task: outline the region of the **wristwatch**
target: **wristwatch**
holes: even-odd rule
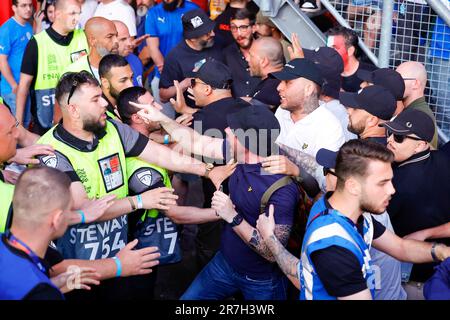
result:
[[[241,215],[237,214],[236,214],[233,219],[232,222],[229,223],[231,226],[232,227],[238,226],[243,221],[243,217]]]
[[[207,178],[209,178],[209,173],[213,170],[214,166],[212,163],[206,163],[205,172],[204,176]]]

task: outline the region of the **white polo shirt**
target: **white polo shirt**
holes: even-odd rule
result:
[[[358,138],[357,135],[348,131],[349,118],[348,115],[346,108],[339,102],[340,101],[335,99],[328,102],[319,101],[319,103],[325,107],[338,119],[341,124],[345,138],[346,142],[347,141]]]
[[[110,20],[117,20],[123,22],[128,28],[129,32],[132,37],[137,35],[136,22],[136,18],[135,13],[132,7],[126,2],[122,0],[116,0],[108,4],[99,3],[96,9],[94,16],[97,17],[103,17]]]
[[[276,112],[275,115],[279,122],[281,127],[280,134],[276,141],[277,143],[281,143],[290,147],[304,152],[314,157],[319,149],[325,148],[336,152],[345,142],[345,138],[342,127],[338,119],[327,109],[323,106],[319,106],[317,109],[304,118],[294,123],[291,117],[290,112],[279,107]]]

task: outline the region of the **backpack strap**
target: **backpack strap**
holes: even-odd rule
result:
[[[279,189],[295,181],[289,176],[284,176],[273,183],[264,193],[261,199],[260,208],[260,214],[264,213],[268,202],[273,193]]]

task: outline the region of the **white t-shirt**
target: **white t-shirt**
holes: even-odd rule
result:
[[[95,12],[94,16],[98,16],[106,18],[110,20],[117,20],[122,22],[127,25],[129,30],[130,36],[137,36],[136,25],[136,18],[135,13],[133,9],[129,4],[122,0],[116,0],[108,4],[99,3]]]
[[[81,9],[81,13],[79,23],[79,28],[84,29],[86,23],[90,18],[94,16],[96,9],[98,5],[98,1],[96,0],[86,0],[82,5]]]
[[[342,127],[338,119],[327,109],[323,106],[319,106],[317,109],[304,118],[294,123],[291,117],[290,112],[279,107],[276,112],[275,115],[279,122],[281,127],[280,134],[276,141],[277,143],[281,143],[290,147],[304,152],[314,157],[319,149],[325,148],[336,152],[345,142],[345,138]]]
[[[346,142],[347,141],[358,138],[357,135],[348,131],[349,118],[348,115],[346,108],[336,99],[335,99],[328,102],[319,101],[319,103],[330,111],[339,121],[342,127]]]

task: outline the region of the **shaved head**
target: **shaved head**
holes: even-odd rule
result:
[[[13,208],[14,212],[13,221],[13,226],[28,229],[32,229],[42,225],[53,211],[58,209],[65,210],[71,205],[71,197],[70,188],[71,182],[68,176],[64,173],[56,169],[47,167],[35,167],[24,171],[19,178],[16,184],[13,199]]]
[[[75,5],[80,6],[80,3],[76,0],[56,0],[54,6],[55,4],[55,10],[63,10],[69,5]]]
[[[401,64],[397,67],[396,71],[401,74],[402,78],[413,78],[418,80],[423,88],[425,88],[427,81],[427,72],[424,65],[422,63],[413,61],[409,61]]]
[[[128,28],[122,21],[115,20],[111,21],[113,22],[116,28],[119,38],[123,36],[130,36]]]
[[[90,47],[96,50],[99,55],[103,57],[111,53],[118,53],[118,46],[117,31],[115,26],[113,22],[105,18],[101,17],[93,17],[86,22],[85,29],[85,33]]]
[[[259,37],[254,43],[255,47],[255,51],[263,58],[267,58],[272,66],[284,65],[285,61],[284,60],[283,48],[279,40],[275,39],[272,37]]]
[[[133,46],[128,27],[122,22],[117,20],[113,20],[113,22],[116,28],[117,32],[117,36],[119,45],[118,52],[121,56],[125,57],[129,55],[133,50]]]

